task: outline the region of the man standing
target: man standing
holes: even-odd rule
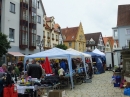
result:
[[[29,64],[27,72],[28,76],[32,76],[30,77],[35,78],[40,79],[42,75],[42,70],[41,66],[36,64],[35,60],[33,58],[32,63],[33,64]]]

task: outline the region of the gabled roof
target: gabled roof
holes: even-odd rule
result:
[[[107,37],[103,37],[104,42],[105,46],[108,41],[109,41]]]
[[[51,22],[51,17],[45,17],[46,22]]]
[[[60,26],[57,22],[55,25],[54,23],[54,31],[57,31],[57,33]]]
[[[50,29],[51,31],[51,29],[47,23],[46,22],[45,27],[46,29]]]
[[[79,27],[74,27],[68,28],[69,27],[61,29],[63,37],[65,36],[66,38],[65,37],[64,41],[75,41],[76,39],[76,38],[78,31]]]
[[[107,37],[109,40],[111,46],[113,49],[114,41],[114,40],[112,36]]]
[[[98,44],[100,35],[102,35],[101,32],[97,32],[95,33],[91,33],[85,34],[85,36],[86,40],[90,40],[92,38],[95,42],[95,44]]]
[[[129,26],[130,24],[130,4],[126,4],[128,5],[118,5],[118,11],[117,22],[117,26]]]

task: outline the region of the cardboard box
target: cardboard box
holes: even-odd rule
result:
[[[128,88],[129,86],[130,88],[130,82],[124,82],[124,85],[123,86]]]
[[[65,95],[65,91],[61,90],[54,90],[49,92],[49,97],[64,97]]]

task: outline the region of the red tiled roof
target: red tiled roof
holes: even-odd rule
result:
[[[118,11],[117,22],[117,26],[126,26],[130,25],[130,4],[126,5],[119,5],[118,7]]]
[[[60,26],[57,22],[55,25],[54,23],[54,31],[57,31]]]
[[[45,17],[46,22],[50,22],[51,21],[51,17]]]
[[[114,40],[112,36],[107,37],[109,40],[111,46],[113,49],[114,41]]]
[[[105,46],[108,41],[108,38],[107,37],[103,37],[104,42]]]
[[[78,31],[79,27],[74,27],[70,28],[66,27],[68,28],[61,29],[63,37],[65,36],[66,38],[65,37],[64,41],[74,41],[76,38]]]

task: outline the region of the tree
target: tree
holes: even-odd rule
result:
[[[9,48],[11,48],[10,43],[7,38],[7,35],[6,35],[2,33],[0,33],[0,57],[1,57],[7,53]]]
[[[66,47],[64,44],[60,44],[55,47],[65,50],[67,49],[67,45]]]

